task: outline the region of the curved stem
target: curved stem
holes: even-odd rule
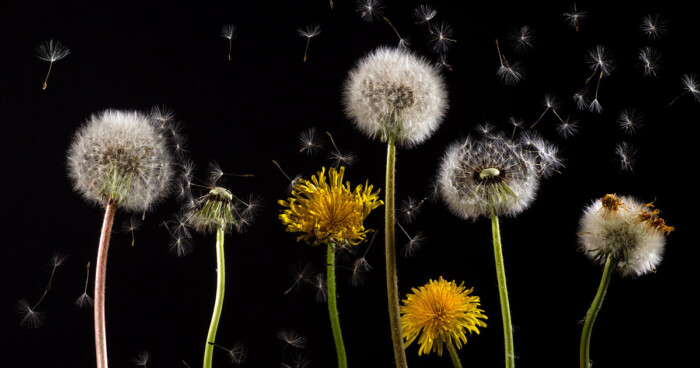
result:
[[[599,311],[608,288],[610,281],[614,264],[614,263],[610,254],[606,260],[603,274],[597,293],[591,306],[587,314],[583,328],[580,349],[580,368],[590,368],[590,341],[594,322]]]
[[[347,368],[347,359],[343,340],[341,332],[340,324],[337,306],[337,300],[335,276],[335,244],[333,243],[328,244],[327,257],[327,276],[328,308],[332,330],[334,340],[336,348],[338,363],[338,368]]]
[[[205,368],[211,368],[217,330],[222,310],[225,291],[225,269],[224,246],[224,229],[218,228],[216,235],[217,274],[217,283],[216,294],[212,316],[205,346],[203,366]]]
[[[451,341],[446,345],[448,345],[448,349],[454,368],[462,368],[462,366],[458,356],[457,353],[456,349],[453,342]]]
[[[97,368],[108,368],[106,335],[105,312],[105,297],[106,277],[107,257],[112,227],[116,210],[116,204],[110,200],[105,207],[105,211],[99,244],[95,274],[94,305],[94,318],[95,340]]]
[[[389,136],[388,141],[386,171],[385,194],[385,250],[388,304],[391,332],[393,343],[396,366],[398,368],[406,368],[407,364],[400,320],[400,312],[397,273],[395,238],[395,206],[394,202],[395,178],[395,140],[393,136]]]
[[[499,221],[498,217],[491,208],[491,220],[496,270],[498,283],[504,334],[505,352],[505,360],[507,368],[513,368],[515,364],[513,333],[507,288],[502,250],[501,243]]]

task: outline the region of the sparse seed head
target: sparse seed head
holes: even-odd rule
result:
[[[424,59],[402,49],[381,47],[359,61],[356,67],[350,72],[344,88],[344,105],[346,115],[354,121],[356,128],[373,138],[378,137],[383,141],[392,135],[398,144],[413,146],[426,140],[440,125],[447,109],[447,93],[442,78],[435,68]]]
[[[173,163],[166,132],[159,128],[159,124],[146,115],[136,111],[106,110],[101,113],[93,115],[77,132],[68,153],[68,170],[76,191],[82,194],[87,200],[105,206],[110,200],[128,211],[141,212],[149,210],[152,205],[165,198],[170,192],[173,173]]]
[[[64,58],[70,54],[70,50],[64,46],[58,41],[53,40],[49,40],[40,44],[36,50],[38,58],[42,60],[50,62],[54,62],[60,60]]]
[[[667,234],[674,230],[659,217],[659,211],[652,209],[654,205],[641,203],[632,198],[626,197],[619,197],[610,194],[592,203],[586,208],[581,219],[578,233],[580,249],[594,262],[601,265],[605,264],[607,258],[610,254],[623,276],[639,276],[654,271],[661,261],[665,243],[664,233]]]
[[[212,233],[220,229],[224,230],[225,232],[230,233],[234,227],[239,228],[241,219],[236,216],[239,212],[237,208],[232,194],[228,189],[221,187],[213,187],[202,197],[197,201],[197,205],[193,210],[191,215],[189,216],[188,223],[196,230],[203,233]]]

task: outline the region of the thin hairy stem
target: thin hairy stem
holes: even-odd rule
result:
[[[396,258],[395,235],[395,152],[395,139],[391,134],[388,139],[386,170],[385,195],[385,249],[388,304],[391,332],[393,343],[396,366],[398,368],[406,368],[407,364],[400,320],[400,312]]]
[[[491,218],[495,263],[498,283],[504,334],[506,368],[513,368],[515,364],[513,333],[505,273],[500,234],[499,220],[493,209],[491,209]]]
[[[329,243],[327,251],[327,278],[328,308],[332,330],[334,340],[337,354],[338,364],[338,368],[347,368],[347,360],[345,348],[341,332],[340,324],[337,306],[336,281],[335,278],[335,243]]]
[[[451,340],[447,345],[450,357],[452,361],[454,368],[462,368],[462,365],[460,361],[455,347],[453,342]]]
[[[216,235],[217,274],[217,282],[216,293],[213,311],[205,347],[203,366],[205,368],[212,368],[212,363],[215,340],[223,305],[225,290],[225,269],[224,246],[224,230],[218,227]]]
[[[311,37],[307,37],[307,40],[305,49],[304,54],[303,61],[304,63],[307,59],[307,54],[310,41]]]
[[[593,302],[587,313],[582,332],[580,350],[580,368],[590,368],[590,342],[594,323],[601,306],[609,285],[613,269],[615,264],[612,260],[612,255],[608,255],[599,287]]]
[[[53,61],[51,61],[49,67],[47,74],[45,78],[45,80],[42,87],[42,90],[46,90],[47,88],[47,83],[52,69]]]
[[[106,204],[102,228],[99,243],[96,267],[94,297],[94,318],[96,357],[97,368],[108,368],[107,349],[106,327],[105,318],[105,299],[106,279],[107,257],[111,233],[117,206],[114,201],[110,200]]]

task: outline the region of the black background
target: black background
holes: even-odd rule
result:
[[[292,265],[308,263],[322,273],[326,251],[297,242],[276,220],[288,182],[271,161],[276,159],[288,174],[309,176],[328,163],[328,148],[314,157],[299,153],[298,134],[311,126],[331,132],[341,150],[355,152],[358,161],[347,169],[347,179],[383,187],[386,146],[357,132],[342,111],[341,90],[348,71],[361,56],[381,45],[396,45],[397,37],[385,22],[363,23],[352,1],[336,1],[333,11],[326,2],[216,2],[111,3],[15,2],[1,6],[2,72],[1,100],[2,194],[2,365],[10,367],[94,367],[93,319],[89,310],[76,308],[73,301],[83,292],[85,264],[94,259],[103,212],[74,194],[66,174],[65,153],[75,131],[89,115],[107,108],[146,110],[155,105],[171,106],[189,141],[189,151],[204,178],[207,162],[214,160],[229,174],[253,173],[253,179],[231,178],[225,183],[237,194],[254,193],[264,198],[264,207],[249,232],[226,237],[227,291],[217,342],[227,347],[240,340],[248,347],[247,367],[278,367],[282,361],[283,342],[274,337],[281,327],[302,332],[309,341],[301,353],[315,367],[335,367],[335,353],[325,304],[314,302],[314,291],[308,287],[283,295],[294,280]],[[567,166],[561,174],[544,180],[534,205],[516,218],[502,219],[501,225],[519,367],[577,365],[581,323],[598,285],[602,271],[577,251],[577,225],[583,206],[607,193],[629,194],[657,204],[676,231],[668,237],[667,251],[657,273],[632,280],[614,276],[593,334],[592,357],[596,367],[678,366],[694,354],[695,340],[682,334],[698,331],[693,293],[698,252],[691,239],[697,188],[692,177],[696,158],[694,130],[700,105],[686,94],[669,109],[664,106],[683,90],[681,74],[699,72],[694,46],[699,35],[694,12],[668,1],[653,5],[577,3],[589,12],[577,34],[562,18],[570,3],[431,1],[438,12],[436,19],[454,26],[456,42],[447,54],[454,71],[444,71],[451,104],[445,121],[431,139],[414,149],[397,149],[397,200],[428,195],[441,154],[449,143],[474,132],[475,124],[489,120],[505,131],[510,115],[532,123],[542,111],[543,94],[554,93],[562,103],[558,112],[580,119],[581,133],[566,142],[555,133],[556,118],[548,113],[537,129],[559,145]],[[168,253],[169,236],[161,224],[178,209],[172,199],[148,215],[131,248],[131,234],[115,231],[109,252],[107,311],[109,359],[113,367],[127,367],[140,350],[151,351],[150,367],[182,367],[182,359],[195,368],[200,363],[215,290],[214,237],[195,235],[193,252],[182,259]],[[427,239],[417,256],[398,258],[400,295],[439,276],[474,286],[490,323],[459,352],[465,367],[495,367],[503,365],[503,343],[489,222],[457,220],[440,201],[424,205],[416,221],[405,226],[409,233],[424,232]],[[354,367],[392,367],[393,359],[387,314],[383,263],[382,208],[369,215],[366,225],[381,232],[367,254],[372,269],[363,287],[350,287],[352,257],[339,260],[338,299],[349,364]],[[601,86],[602,115],[577,111],[570,96],[581,88],[590,71],[583,58],[598,43],[609,48],[618,68]],[[385,13],[418,53],[434,60],[425,25],[415,25],[411,16],[417,1],[384,1]],[[53,249],[70,255],[68,262],[57,270],[52,289],[38,309],[47,319],[39,329],[21,329],[15,307],[18,299],[38,300],[52,269],[47,264]],[[494,39],[498,37],[509,60],[520,60],[528,75],[514,88],[499,83]],[[40,89],[49,63],[37,59],[33,48],[47,39],[60,40],[72,53],[55,64],[46,92]],[[657,47],[664,59],[658,79],[644,78],[636,54],[645,45]],[[645,126],[637,135],[627,136],[614,123],[622,108],[636,108],[645,115]],[[643,15],[659,12],[668,22],[668,33],[650,42],[638,28]],[[640,151],[633,173],[621,171],[615,159],[615,145],[626,139]],[[536,34],[536,47],[524,54],[514,53],[507,36],[525,24]],[[415,345],[406,350],[411,367],[450,366],[449,357],[419,356]],[[308,62],[302,63],[305,42],[296,29],[318,22],[323,32],[311,40]],[[228,41],[218,34],[225,23],[237,26],[232,62],[227,60]],[[215,367],[230,366],[224,351],[216,350]],[[117,231],[130,214],[119,212],[114,226]],[[296,349],[286,348],[285,362],[290,363]],[[398,248],[408,240],[398,232]]]

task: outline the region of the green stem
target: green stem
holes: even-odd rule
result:
[[[491,209],[491,220],[495,261],[498,284],[502,318],[503,323],[505,350],[505,360],[507,368],[513,368],[515,364],[513,333],[509,302],[506,281],[500,233],[499,220],[493,209]]]
[[[336,348],[338,363],[338,368],[347,368],[347,359],[343,340],[341,332],[339,317],[337,306],[337,300],[335,274],[335,244],[333,243],[328,244],[327,257],[327,276],[328,308],[332,330],[334,340]]]
[[[395,196],[394,192],[395,188],[395,137],[389,136],[388,141],[386,169],[385,198],[385,247],[388,305],[391,333],[393,343],[395,360],[397,368],[406,368],[407,364],[400,320],[400,312],[397,273],[395,238]]]
[[[94,305],[94,318],[96,357],[96,362],[97,368],[108,368],[107,349],[106,327],[105,318],[105,298],[107,258],[112,228],[117,207],[114,201],[110,200],[106,204],[102,228],[99,243],[95,274]]]
[[[583,328],[580,349],[580,368],[590,368],[590,342],[593,326],[597,315],[600,309],[609,285],[613,269],[615,264],[612,260],[612,256],[608,255],[604,268],[603,274],[597,293],[591,306],[588,311]]]
[[[216,235],[217,274],[217,283],[216,294],[213,312],[205,346],[203,366],[205,368],[211,368],[217,330],[222,310],[225,291],[225,269],[224,246],[224,230],[218,227]]]
[[[462,366],[458,356],[457,353],[456,349],[453,342],[451,341],[446,345],[448,345],[448,349],[454,368],[462,368]]]

